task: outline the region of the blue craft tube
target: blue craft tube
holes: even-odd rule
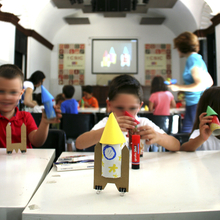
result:
[[[47,117],[47,119],[51,119],[56,117],[56,115],[55,110],[53,106],[54,104],[52,100],[50,100],[44,103],[45,112]]]

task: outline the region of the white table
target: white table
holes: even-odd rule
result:
[[[81,113],[95,113],[100,112],[100,109],[98,108],[78,108],[78,112]]]
[[[22,212],[37,189],[47,174],[53,162],[55,155],[55,149],[27,149],[27,153],[15,153],[15,151],[11,154],[6,154],[6,149],[0,148],[0,174],[1,178],[0,185],[0,220],[18,220],[22,219]]]
[[[138,171],[130,169],[130,183],[129,192],[122,197],[114,184],[107,184],[106,188],[98,195],[93,188],[93,170],[74,171],[58,172],[53,168],[25,209],[22,215],[22,220],[34,220],[39,219],[44,220],[48,219],[53,220],[76,220],[74,219],[87,220],[126,219],[130,220],[135,219],[174,220],[184,220],[188,219],[193,220],[215,220],[220,219],[220,151],[198,151],[189,153],[185,152],[179,152],[173,153],[167,152],[157,153],[145,152],[143,158],[141,158],[141,167]],[[61,155],[72,155],[73,153],[68,152]],[[29,209],[35,205],[36,209]]]
[[[186,109],[184,108],[170,108],[170,114],[176,114],[174,113],[178,114],[185,113]],[[141,108],[139,112],[140,113],[154,113],[150,111],[146,111],[144,108]]]

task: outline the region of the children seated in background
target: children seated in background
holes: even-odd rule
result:
[[[61,103],[61,109],[62,113],[77,114],[78,114],[78,102],[74,99],[72,98],[75,92],[75,88],[71,85],[65,85],[63,88],[63,94],[65,99],[66,100]],[[73,151],[72,142],[73,144],[73,139],[68,139],[66,140],[67,146],[67,151]]]
[[[219,116],[220,114],[220,87],[212,87],[206,90],[205,90],[199,101],[197,108],[196,117],[191,136],[190,135],[189,141],[182,144],[181,149],[183,151],[207,150],[220,150],[220,136],[213,136],[209,124],[212,120],[213,116],[206,116],[207,114],[206,115],[207,106],[210,106]]]
[[[78,114],[78,102],[74,99],[73,98],[75,92],[75,88],[71,85],[65,85],[63,88],[63,94],[65,99],[66,100],[61,103],[61,109],[62,113]]]
[[[0,66],[0,148],[6,148],[6,127],[9,122],[11,126],[12,136],[12,143],[21,143],[21,127],[23,123],[26,125],[27,137],[27,148],[32,148],[31,144],[37,147],[39,147],[43,145],[46,139],[48,134],[49,124],[52,123],[56,123],[60,122],[61,115],[61,111],[55,107],[57,117],[53,119],[48,120],[45,113],[42,114],[42,120],[38,128],[33,118],[29,112],[19,111],[17,105],[24,91],[23,86],[24,77],[22,72],[17,66],[9,64],[4,65]]]
[[[44,108],[44,106],[41,100],[41,93],[37,93],[35,96],[35,99],[37,103],[36,107],[35,105],[32,112],[35,113],[42,113],[42,111]]]
[[[57,106],[61,107],[61,104],[64,100],[65,102],[65,99],[63,93],[61,93],[57,94],[57,96],[55,97],[55,101]]]
[[[83,90],[83,96],[84,94],[83,99],[82,97],[84,103],[83,104],[84,106],[83,107],[88,108],[99,108],[99,105],[97,100],[93,95],[93,90],[92,86],[88,86],[90,85],[86,86]],[[79,101],[79,106],[82,107],[82,102],[82,100]]]
[[[151,84],[151,94],[149,100],[149,111],[153,111],[153,114],[156,115],[170,115],[170,107],[173,108],[177,107],[176,106],[176,102],[175,102],[173,94],[169,91],[167,86],[164,82],[164,78],[161,76],[155,76],[152,81]]]
[[[142,100],[143,92],[140,83],[136,79],[129,75],[121,75],[114,78],[111,82],[109,87],[109,91],[107,103],[108,109],[113,112],[120,127],[124,135],[127,139],[127,147],[128,145],[128,138],[126,137],[129,129],[134,129],[137,124],[133,118],[128,116],[124,116],[124,112],[127,111],[141,123],[138,126],[137,134],[140,135],[141,139],[144,139],[147,145],[150,145],[156,143],[165,148],[172,151],[176,151],[180,149],[180,144],[178,140],[171,136],[166,134],[165,132],[147,118],[137,117],[137,114],[143,104]],[[87,148],[99,142],[101,138],[104,128],[109,117],[105,117],[105,118],[95,125],[92,130],[83,134],[77,138],[75,144],[77,149],[82,149]]]
[[[64,100],[65,102],[65,99],[63,93],[59,93],[61,94],[57,94],[57,96],[55,98],[55,102],[57,107],[60,108],[61,106],[61,104]],[[59,129],[60,127],[60,123],[53,123],[51,127],[54,129]]]

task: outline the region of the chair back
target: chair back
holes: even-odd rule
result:
[[[38,128],[39,126],[41,121],[42,115],[42,113],[31,113],[31,114],[34,119],[37,126]]]
[[[171,115],[167,116],[157,115],[149,114],[148,113],[147,118],[150,120],[155,124],[162,129],[168,134],[172,133],[171,132],[172,122],[172,117]]]
[[[61,122],[60,125],[60,129],[61,129],[66,132],[66,136],[67,140],[69,138],[75,139],[80,135],[90,130],[94,126],[95,122],[95,115],[92,113],[80,113],[78,114],[62,114]]]
[[[179,132],[180,130],[181,116],[177,114],[167,116],[161,115],[154,115],[151,113],[139,113],[140,118],[141,117],[145,117],[152,121],[154,123],[159,127],[164,130],[167,134],[175,134]]]
[[[102,112],[104,113],[101,112],[97,112],[96,115],[95,123],[97,123],[103,119],[103,118],[108,117],[109,117],[109,114],[107,113]]]
[[[40,147],[31,146],[34,148],[52,149],[55,149],[55,157],[54,161],[56,161],[61,154],[61,153],[65,151],[65,132],[63,130],[55,129],[49,129],[48,134],[48,136],[44,144]]]

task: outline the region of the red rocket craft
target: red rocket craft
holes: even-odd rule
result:
[[[131,114],[126,111],[124,113],[125,116],[128,116],[136,120],[135,121],[138,125],[140,122],[135,119]]]
[[[213,135],[216,136],[220,135],[220,123],[217,115],[219,115],[209,106],[207,106],[207,112],[206,110],[207,116],[213,116],[212,121],[210,124],[210,128],[212,132]]]

